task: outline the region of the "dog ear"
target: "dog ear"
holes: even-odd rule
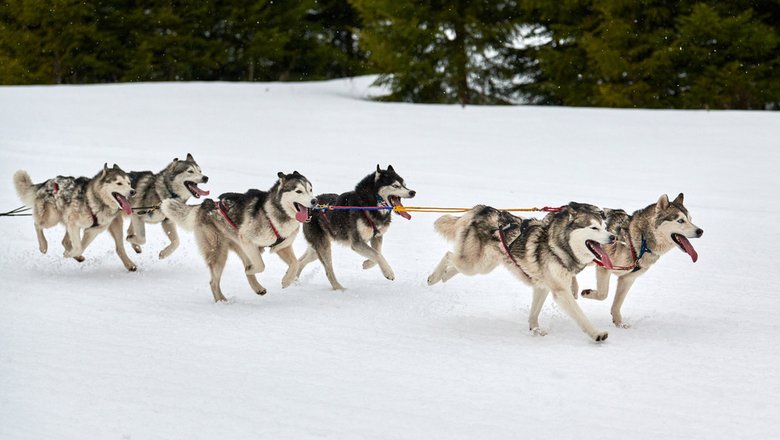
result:
[[[120,166],[119,168],[118,165],[115,163],[112,168],[115,170],[120,170]]]
[[[108,171],[108,168],[107,163],[104,163],[104,166],[101,173],[101,178],[104,178],[106,175]]]
[[[194,158],[193,157],[189,152],[186,157],[186,160],[189,161],[194,162]]]
[[[380,165],[378,163],[376,169],[374,180],[376,183],[379,179],[381,171]]]
[[[392,172],[394,172],[394,169],[392,165],[388,165],[387,171]]]
[[[669,205],[669,200],[667,195],[665,194],[664,194],[659,197],[656,206],[657,209],[662,210],[667,209]]]
[[[285,176],[284,172],[281,172],[281,171],[277,173],[278,178],[283,181],[285,177]]]
[[[679,193],[672,203],[682,205],[684,201],[684,195],[683,193]]]
[[[172,162],[174,162],[174,163],[179,161],[179,159],[178,158],[174,158]]]
[[[291,173],[295,176],[301,176],[301,174],[296,170]]]

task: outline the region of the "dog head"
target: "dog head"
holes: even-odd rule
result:
[[[302,175],[296,170],[292,174],[278,173],[279,180],[276,186],[277,196],[283,210],[290,216],[303,223],[308,222],[310,218],[310,209],[314,207],[317,202],[313,192],[312,186],[308,179]]]
[[[702,236],[704,231],[700,228],[691,222],[690,216],[683,203],[684,199],[683,193],[681,193],[671,202],[666,194],[660,196],[655,207],[655,223],[657,240],[663,245],[670,245],[673,243],[678,246],[681,250],[690,256],[693,262],[697,262],[698,254],[687,238],[698,238]]]
[[[374,176],[374,187],[377,195],[392,206],[403,206],[401,202],[401,198],[412,198],[416,196],[416,191],[407,188],[403,178],[399,176],[390,164],[386,170],[382,170],[378,164]],[[398,214],[407,219],[411,218],[409,213],[402,211],[397,211]]]
[[[208,182],[208,177],[202,173],[201,169],[191,154],[188,153],[185,160],[174,159],[168,166],[166,179],[171,190],[182,199],[187,200],[191,194],[194,198],[209,195],[209,191],[200,189],[197,185],[200,183],[204,184]]]
[[[135,194],[135,190],[132,188],[129,176],[120,168],[115,164],[110,169],[106,163],[101,171],[96,177],[95,191],[98,197],[102,202],[109,206],[117,205],[126,215],[132,215],[132,208],[128,200],[131,197]]]
[[[586,262],[595,259],[606,268],[612,268],[612,263],[606,251],[602,248],[602,244],[612,244],[616,238],[614,234],[607,229],[605,212],[594,205],[571,202],[562,209],[561,214],[568,218],[569,244],[576,257],[582,262]]]

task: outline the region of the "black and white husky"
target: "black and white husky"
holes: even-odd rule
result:
[[[593,205],[570,203],[556,213],[552,213],[541,219],[524,219],[488,206],[478,205],[460,217],[444,215],[435,222],[435,229],[455,245],[453,252],[447,252],[427,280],[429,285],[447,281],[458,273],[469,275],[487,274],[500,265],[507,267],[520,281],[533,287],[533,299],[528,321],[531,332],[540,335],[546,334],[539,326],[538,319],[541,309],[550,291],[556,302],[578,325],[583,331],[596,341],[604,341],[608,335],[607,331],[597,330],[585,315],[575,300],[574,291],[575,275],[596,259],[607,267],[611,267],[611,261],[601,245],[613,242],[616,238],[607,228],[603,212]]]
[[[162,201],[169,198],[185,202],[191,197],[199,198],[210,193],[199,188],[198,183],[208,183],[208,177],[204,175],[192,155],[188,153],[185,160],[180,160],[176,158],[161,171],[156,174],[150,171],[132,172],[128,173],[136,193],[132,200],[134,208],[127,234],[127,240],[132,246],[136,253],[142,253],[141,245],[146,243],[145,230],[145,223],[161,223],[163,228],[171,243],[158,254],[160,259],[165,258],[175,251],[179,244],[179,240],[175,224],[164,216],[159,208]]]
[[[310,246],[298,262],[297,277],[304,267],[318,258],[325,268],[326,275],[333,289],[338,290],[344,289],[336,278],[333,270],[331,252],[331,240],[350,245],[351,249],[366,259],[363,263],[364,270],[378,265],[385,277],[390,280],[394,279],[394,272],[381,253],[383,238],[391,223],[391,209],[379,210],[317,210],[309,223],[303,226],[304,236]],[[368,175],[357,184],[354,191],[338,194],[327,193],[317,196],[318,203],[322,205],[368,207],[389,207],[402,206],[401,199],[414,197],[416,192],[407,188],[404,181],[390,165],[385,171],[377,165],[376,171]],[[398,212],[405,218],[412,218],[407,212]]]
[[[20,198],[25,204],[33,208],[33,218],[39,244],[39,250],[43,253],[47,252],[48,244],[42,231],[61,223],[66,227],[66,234],[62,242],[65,248],[64,257],[84,261],[83,253],[97,235],[107,229],[114,239],[117,253],[126,268],[131,271],[136,271],[136,265],[130,260],[125,251],[122,240],[122,212],[128,215],[132,214],[132,209],[128,200],[135,192],[132,188],[129,176],[115,164],[110,168],[105,164],[102,170],[92,178],[60,176],[35,185],[26,171],[17,171],[14,176],[15,187]]]
[[[582,297],[600,300],[606,299],[608,295],[610,275],[615,274],[618,279],[615,295],[611,310],[612,320],[616,326],[626,328],[630,326],[622,320],[621,307],[633,283],[661,258],[663,254],[676,247],[689,255],[693,262],[698,261],[698,255],[688,238],[700,238],[705,231],[692,223],[690,214],[684,205],[684,196],[681,192],[671,203],[666,194],[661,195],[657,202],[637,211],[630,215],[619,209],[605,209],[608,227],[618,236],[618,240],[614,245],[604,248],[614,263],[611,269],[600,266],[596,268],[597,288],[582,290]]]
[[[246,277],[253,290],[261,296],[267,292],[254,275],[266,269],[261,254],[266,246],[289,266],[282,280],[282,288],[288,287],[294,280],[297,270],[297,260],[293,251],[292,244],[299,230],[299,224],[309,220],[310,210],[315,203],[311,184],[307,178],[296,171],[291,174],[278,173],[278,179],[268,191],[253,189],[243,193],[228,193],[221,195],[217,202],[207,198],[201,205],[191,206],[172,198],[164,199],[161,206],[164,215],[185,229],[194,231],[197,242],[211,274],[210,286],[215,301],[226,301],[219,284],[230,249],[238,254],[244,265]]]

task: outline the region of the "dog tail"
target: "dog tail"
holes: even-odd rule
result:
[[[32,181],[28,173],[23,170],[19,170],[14,174],[13,179],[17,194],[22,201],[24,203],[30,207],[34,205],[36,192],[36,186]]]
[[[177,200],[168,198],[162,201],[161,208],[166,217],[172,220],[181,227],[186,230],[192,231],[196,224],[197,216],[200,206],[194,205],[196,206],[189,205]]]
[[[437,219],[434,223],[434,229],[444,237],[451,241],[455,240],[456,230],[457,230],[456,225],[459,217],[448,214]]]

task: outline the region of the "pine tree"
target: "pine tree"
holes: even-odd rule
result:
[[[361,44],[369,53],[371,63],[382,73],[376,84],[389,86],[391,93],[385,99],[410,102],[451,103],[456,102],[463,104],[506,103],[512,99],[513,80],[518,73],[511,70],[506,58],[517,33],[517,2],[509,0],[492,1],[484,0],[471,1],[467,0],[444,1],[438,0],[417,1],[407,0],[351,0],[362,17],[364,26],[360,34]]]

